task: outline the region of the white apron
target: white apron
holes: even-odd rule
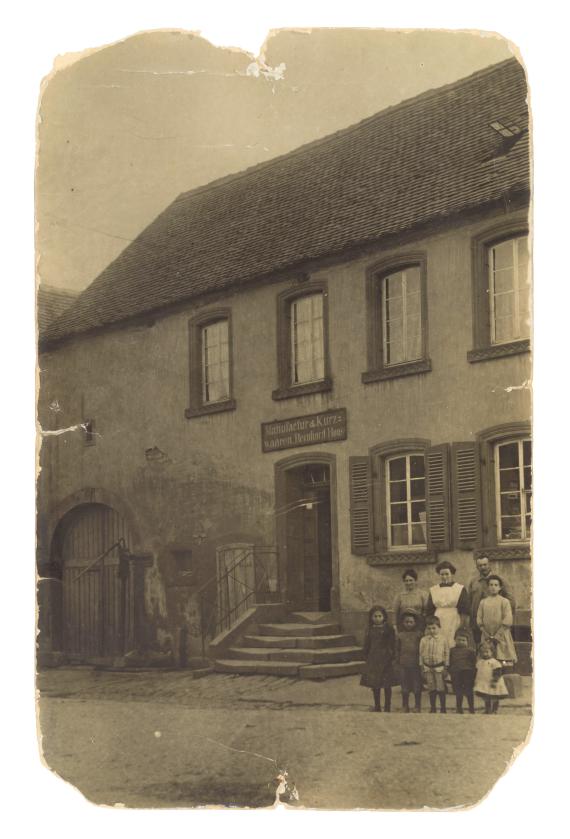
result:
[[[450,649],[455,646],[455,633],[460,626],[461,620],[457,607],[458,601],[464,586],[456,582],[449,586],[445,586],[437,585],[430,588],[430,593],[435,609],[435,615],[439,618],[441,625],[441,631],[443,636],[446,640]]]

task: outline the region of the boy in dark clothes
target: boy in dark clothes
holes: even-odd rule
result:
[[[467,699],[470,714],[474,714],[474,685],[476,673],[476,653],[470,646],[470,634],[467,630],[458,629],[455,635],[455,646],[450,651],[450,659],[449,670],[456,699],[456,713],[463,714],[463,698]]]
[[[409,608],[402,611],[402,624],[397,643],[397,661],[400,666],[400,676],[402,696],[402,705],[404,713],[409,713],[409,694],[413,693],[415,701],[414,713],[421,713],[421,697],[422,685],[421,672],[419,664],[419,645],[423,633],[419,628],[419,614],[413,609]]]

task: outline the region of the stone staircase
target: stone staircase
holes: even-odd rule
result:
[[[322,679],[359,674],[363,664],[362,650],[352,635],[341,634],[339,625],[331,621],[331,615],[327,613],[311,612],[295,612],[280,622],[260,624],[249,634],[244,635],[225,652],[226,657],[215,660],[215,671],[245,675],[272,675],[310,679]]]

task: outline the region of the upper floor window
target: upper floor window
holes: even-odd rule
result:
[[[528,240],[527,236],[518,236],[490,246],[488,255],[489,277],[490,327],[491,332],[490,337],[492,344],[501,344],[529,337],[530,331],[529,316],[530,292],[529,277]]]
[[[466,356],[471,363],[527,352],[530,348],[531,287],[528,232],[525,220],[515,218],[496,225],[492,230],[475,237],[472,243],[473,347]]]
[[[495,458],[495,482],[497,533],[498,542],[523,541],[529,540],[531,535],[531,517],[532,485],[531,462],[531,441],[526,439],[504,441],[496,445]]]
[[[324,376],[325,359],[324,354],[323,303],[323,295],[320,293],[295,299],[291,304],[291,360],[292,384],[297,384],[322,380]]]
[[[230,410],[237,406],[232,396],[232,345],[231,312],[227,309],[201,313],[189,322],[190,397],[190,403],[186,413],[187,418]]]
[[[426,497],[425,474],[425,459],[423,452],[388,458],[386,462],[386,495],[387,533],[388,549],[407,547],[426,547]]]
[[[312,282],[303,281],[294,287],[282,292],[277,298],[277,345],[278,387],[271,393],[274,400],[331,390],[332,386],[328,348],[328,298],[326,281]]]
[[[375,268],[369,273],[367,283],[368,359],[368,370],[361,375],[364,383],[430,371],[431,365],[427,351],[427,274],[425,254],[413,254],[398,258]]]
[[[229,326],[228,319],[223,319],[209,324],[201,328],[202,366],[202,396],[204,404],[218,402],[229,398]]]
[[[384,359],[386,365],[399,364],[421,358],[422,348],[421,299],[420,270],[417,265],[384,277],[381,282],[382,312],[382,324]]]

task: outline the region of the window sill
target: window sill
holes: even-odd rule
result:
[[[364,384],[378,381],[389,380],[402,377],[430,372],[432,368],[431,360],[428,358],[408,362],[390,367],[386,367],[379,369],[366,371],[361,374],[361,379]]]
[[[519,543],[511,545],[501,545],[493,547],[478,549],[474,552],[474,558],[487,557],[492,561],[511,560],[531,560],[530,544],[526,543]]]
[[[368,555],[367,560],[368,564],[372,566],[378,566],[427,564],[436,563],[436,556],[435,552],[425,550],[419,551],[384,552],[379,554]]]
[[[236,399],[230,399],[223,401],[200,406],[195,408],[189,408],[185,410],[185,416],[187,419],[236,410]]]
[[[272,392],[272,400],[280,400],[318,393],[331,391],[333,386],[332,380],[328,377],[320,381],[296,385],[284,388],[278,388]]]
[[[471,350],[467,354],[467,360],[471,363],[473,363],[526,353],[530,351],[530,339],[525,339],[504,344],[492,345]]]

